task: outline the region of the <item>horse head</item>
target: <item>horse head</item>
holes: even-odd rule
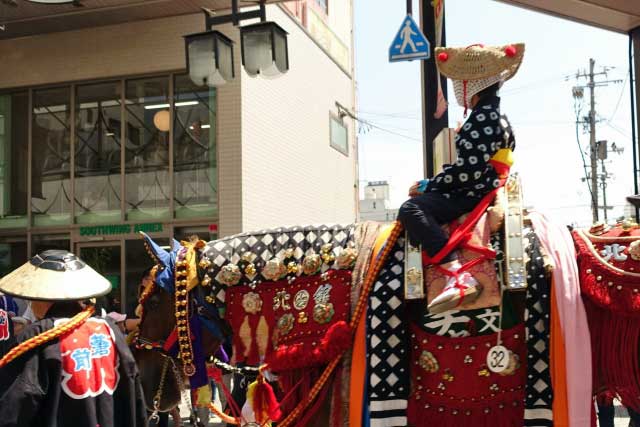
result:
[[[206,301],[202,288],[206,286],[208,280],[199,262],[200,251],[205,242],[179,243],[175,241],[171,251],[165,251],[148,236],[142,233],[147,251],[155,263],[151,271],[152,284],[140,292],[138,309],[141,319],[135,343],[134,355],[138,364],[146,404],[149,410],[169,411],[180,402],[181,392],[187,382],[194,388],[205,384],[207,380],[204,365],[205,358],[215,354],[228,330],[218,316],[217,309]]]

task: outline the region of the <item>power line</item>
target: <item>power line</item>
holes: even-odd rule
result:
[[[627,82],[628,82],[629,73],[627,72],[625,75],[625,79],[622,85],[621,91],[617,101],[616,106],[613,112],[607,122],[611,122],[615,116],[617,112],[621,102]]]
[[[380,126],[368,120],[363,119],[355,115],[348,110],[340,107],[340,111],[355,120],[359,123],[365,126],[376,129],[380,131],[400,137],[409,140],[422,143],[422,139],[415,138],[386,128]]]

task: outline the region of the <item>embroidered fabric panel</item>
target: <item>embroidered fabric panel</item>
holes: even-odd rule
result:
[[[329,244],[333,246],[332,253],[337,256],[339,249],[354,241],[354,225],[322,225],[318,226],[300,226],[285,228],[272,229],[240,234],[208,243],[202,254],[212,262],[206,273],[214,279],[222,267],[230,263],[236,264],[241,260],[241,256],[247,252],[255,254],[256,258],[253,262],[258,271],[270,260],[275,257],[282,257],[286,249],[294,249],[293,257],[298,263],[305,255],[320,254],[322,245]],[[218,308],[224,307],[226,286],[212,279],[212,295]],[[262,276],[258,276],[257,280],[263,280]],[[324,265],[323,272],[327,269]]]
[[[404,313],[403,289],[404,273],[404,238],[400,236],[381,271],[369,297],[369,305],[367,311],[367,339],[368,375],[367,383],[369,400],[370,427],[398,427],[407,425],[407,405],[410,388],[409,363],[409,344],[407,322]]]
[[[526,298],[525,323],[527,330],[528,369],[525,393],[525,427],[540,427],[553,426],[552,408],[553,396],[550,372],[549,336],[550,312],[550,284],[545,273],[545,268],[539,241],[534,232],[530,231],[526,236],[529,241],[526,251],[530,259],[527,265],[527,280],[528,284]]]
[[[412,325],[412,333],[411,376],[413,380],[412,391],[409,401],[409,425],[429,427],[434,426],[511,426],[521,425],[524,410],[523,403],[526,369],[521,362],[526,356],[526,344],[523,323],[503,331],[501,337],[503,345],[509,350],[508,367],[502,374],[492,373],[487,367],[487,354],[497,341],[497,334],[460,338],[453,338],[426,333],[416,325]]]
[[[348,321],[349,305],[348,301],[351,282],[351,272],[346,270],[331,270],[324,279],[318,275],[298,278],[294,283],[289,284],[287,280],[275,282],[266,282],[252,290],[245,286],[235,286],[228,289],[226,318],[234,332],[233,345],[236,362],[258,365],[260,361],[273,355],[273,350],[279,346],[300,346],[298,353],[304,356],[293,361],[289,356],[286,361],[286,369],[298,369],[325,363],[330,352],[326,350],[317,355],[313,351],[319,349],[328,329],[338,321]],[[270,367],[274,369],[274,363],[269,360]]]

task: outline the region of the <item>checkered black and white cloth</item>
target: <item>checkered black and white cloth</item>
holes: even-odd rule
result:
[[[408,324],[404,311],[404,238],[400,237],[397,241],[379,275],[370,294],[367,315],[367,339],[368,373],[367,384],[369,403],[370,427],[407,426],[407,406],[410,389],[409,366],[409,341]]]
[[[526,391],[525,398],[525,414],[524,427],[542,427],[553,426],[552,406],[553,398],[552,386],[550,374],[550,356],[549,327],[551,310],[550,305],[550,282],[545,272],[544,260],[540,248],[540,243],[534,232],[530,231],[526,236],[530,243],[526,250],[530,260],[527,266],[527,286],[525,320],[528,338],[527,343],[528,354]]]
[[[354,225],[338,225],[300,226],[286,228],[280,228],[244,233],[209,242],[203,252],[203,256],[207,257],[212,263],[207,272],[212,281],[212,295],[218,308],[224,307],[226,286],[217,282],[214,278],[223,266],[230,263],[237,264],[241,259],[242,255],[248,252],[255,254],[256,258],[253,262],[259,273],[265,264],[275,257],[281,257],[287,249],[293,249],[296,261],[300,262],[304,256],[312,254],[319,254],[322,246],[329,243],[333,245],[333,251],[336,256],[341,248],[354,241]],[[244,279],[239,284],[248,284]],[[257,280],[262,280],[262,277],[258,274]]]

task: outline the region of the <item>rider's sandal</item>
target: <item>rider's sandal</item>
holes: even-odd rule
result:
[[[438,314],[452,309],[461,308],[465,305],[475,302],[482,292],[483,288],[468,272],[463,272],[459,274],[453,274],[448,283],[440,294],[434,298],[432,302],[428,305],[428,310],[430,314]]]

